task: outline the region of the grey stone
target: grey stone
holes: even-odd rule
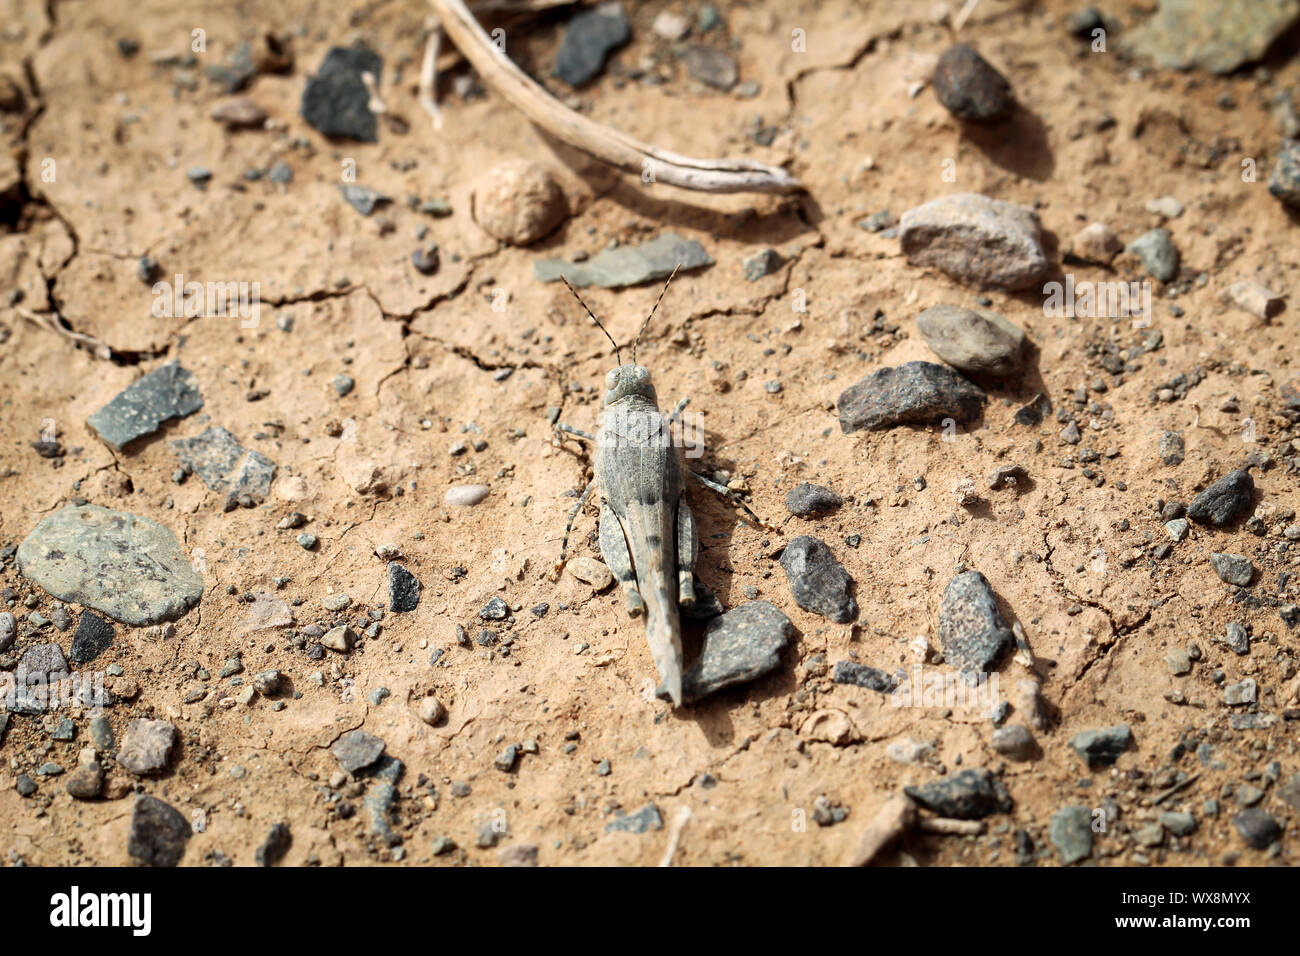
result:
[[[1165,523],[1165,529],[1169,538],[1176,543],[1185,539],[1188,535],[1190,526],[1185,518],[1176,518]]]
[[[699,655],[683,675],[683,696],[689,700],[701,699],[728,687],[753,681],[780,667],[780,655],[787,645],[793,633],[793,626],[785,614],[767,601],[751,601],[712,619],[706,626]]]
[[[369,832],[390,847],[398,845],[402,842],[401,836],[392,830],[392,811],[397,799],[397,789],[389,782],[376,782],[368,790],[364,799],[363,805],[369,818]]]
[[[940,359],[963,372],[1001,377],[1011,375],[1021,370],[1026,337],[1023,330],[996,313],[981,309],[969,309],[951,305],[936,305],[925,310],[917,317],[917,328],[925,342]]]
[[[1255,0],[1246,4],[1232,0],[1160,0],[1158,12],[1131,33],[1128,42],[1134,52],[1152,58],[1160,67],[1182,70],[1194,68],[1221,75],[1231,73],[1244,65],[1261,59],[1275,41],[1300,19],[1300,2],[1296,0]]]
[[[343,734],[330,748],[332,753],[342,769],[348,773],[352,773],[374,764],[384,752],[385,744],[383,740],[376,736],[362,730],[352,730]]]
[[[1086,806],[1073,806],[1062,808],[1053,815],[1049,824],[1048,837],[1057,850],[1061,865],[1069,865],[1087,858],[1091,855],[1092,845],[1092,810]]]
[[[89,800],[97,798],[101,794],[104,780],[104,775],[102,767],[98,762],[91,762],[80,766],[69,774],[65,782],[65,789],[74,799],[83,800]]]
[[[652,830],[661,830],[663,826],[662,817],[655,803],[648,803],[637,811],[618,817],[607,823],[605,828],[606,832],[623,832],[635,834],[643,834]]]
[[[1125,251],[1136,254],[1151,276],[1162,282],[1168,282],[1177,275],[1180,259],[1179,252],[1173,243],[1171,233],[1166,228],[1156,228],[1145,233],[1125,246]]]
[[[332,383],[336,392],[339,397],[344,397],[351,393],[355,386],[355,381],[351,376],[341,373],[334,376]]]
[[[69,653],[70,658],[76,663],[89,663],[113,645],[114,629],[109,622],[90,611],[83,611],[78,624]]]
[[[1270,174],[1268,187],[1270,194],[1289,207],[1300,210],[1300,139],[1285,139],[1280,145]]]
[[[964,770],[952,776],[920,786],[904,786],[904,792],[924,807],[944,817],[969,820],[982,818],[993,814],[1010,812],[1013,805],[1010,795],[1003,784],[989,770],[981,768]]]
[[[141,794],[136,797],[129,826],[127,851],[132,858],[148,866],[173,867],[179,863],[185,853],[186,845],[192,831],[189,823],[181,813],[165,802],[146,794]]]
[[[346,202],[363,216],[369,217],[378,206],[391,202],[391,198],[370,188],[356,184],[339,184],[338,188]]]
[[[1232,817],[1233,826],[1248,845],[1256,849],[1265,849],[1278,840],[1282,834],[1282,828],[1269,813],[1261,809],[1252,807],[1243,810]]]
[[[496,769],[502,772],[509,772],[514,769],[519,757],[519,749],[517,745],[511,744],[502,750],[500,754],[494,759],[493,764]]]
[[[774,249],[768,248],[762,250],[743,260],[742,266],[745,279],[752,282],[774,273],[783,265],[784,259]]]
[[[895,679],[884,671],[856,662],[844,660],[836,662],[832,676],[834,683],[852,685],[884,693],[892,692],[897,685]]]
[[[1189,836],[1197,830],[1197,823],[1191,812],[1167,811],[1161,813],[1158,818],[1159,824],[1165,829],[1176,836],[1182,837]]]
[[[990,743],[993,749],[1000,754],[1016,761],[1029,761],[1036,755],[1038,748],[1031,731],[1022,725],[1014,724],[996,729],[991,736]]]
[[[284,857],[292,843],[292,836],[289,826],[282,822],[277,822],[271,828],[266,839],[255,853],[255,860],[257,866],[264,867],[273,866]]]
[[[1223,693],[1223,702],[1229,706],[1239,706],[1255,702],[1257,698],[1257,684],[1253,678],[1245,678],[1239,682],[1225,686]]]
[[[261,453],[243,448],[228,430],[213,426],[196,437],[171,441],[169,446],[182,464],[194,471],[211,491],[246,494],[263,499],[269,492],[275,469],[275,463]]]
[[[1012,109],[1014,102],[1009,82],[975,50],[964,44],[958,44],[947,50],[940,58],[935,68],[932,81],[937,98],[950,113],[962,120],[977,122],[986,122],[1004,118]]]
[[[739,70],[736,58],[724,50],[698,44],[692,44],[686,48],[682,55],[683,62],[689,75],[711,87],[725,92],[730,91],[739,80]]]
[[[489,486],[480,484],[472,484],[468,485],[454,485],[447,490],[444,497],[445,504],[450,507],[468,507],[476,505],[484,500],[490,492]]]
[[[879,369],[843,392],[837,401],[837,412],[842,432],[847,434],[860,430],[879,430],[906,424],[922,425],[950,420],[965,422],[978,416],[987,398],[984,391],[947,366],[914,360],[897,367]]]
[[[120,622],[140,626],[176,619],[199,602],[203,592],[203,579],[191,565],[171,531],[149,519],[92,505],[66,507],[41,521],[17,549],[17,563],[24,576],[64,602],[80,604],[97,610]]]
[[[16,638],[17,630],[17,622],[13,613],[6,611],[0,613],[0,654],[12,646]]]
[[[421,585],[417,578],[398,562],[389,562],[388,567],[389,606],[391,611],[401,613],[414,611],[418,605],[421,591]]]
[[[89,730],[91,741],[99,752],[106,753],[112,750],[115,742],[110,722],[107,717],[100,715],[91,720]]]
[[[1111,727],[1081,731],[1070,738],[1069,744],[1084,760],[1090,769],[1096,769],[1114,764],[1120,755],[1129,748],[1133,738],[1130,727],[1125,723]]]
[[[203,407],[203,401],[190,372],[173,360],[138,379],[88,418],[87,423],[106,444],[119,451],[130,442],[156,431],[165,420],[188,416]]]
[[[623,245],[602,251],[584,262],[575,263],[557,259],[539,259],[534,262],[534,276],[538,281],[547,282],[559,281],[562,277],[575,287],[596,286],[610,288],[632,286],[667,278],[680,263],[682,273],[715,263],[698,241],[669,232],[639,245]]]
[[[513,844],[498,850],[498,860],[504,867],[538,867],[538,846],[534,844]]]
[[[158,772],[166,768],[170,752],[175,742],[176,732],[174,725],[167,721],[138,718],[129,723],[117,752],[117,761],[123,768],[137,775],[144,775]]]
[[[1253,500],[1254,482],[1248,471],[1238,469],[1230,472],[1214,482],[1196,497],[1188,508],[1187,517],[1197,523],[1221,526],[1228,524],[1250,509]]]
[[[1018,290],[1037,285],[1047,276],[1050,267],[1042,243],[1042,229],[1038,215],[1030,208],[972,193],[946,195],[907,211],[901,216],[899,233],[902,251],[913,265],[938,269],[956,280],[976,285]]]
[[[843,503],[842,498],[832,490],[823,486],[809,483],[802,483],[786,494],[785,505],[791,514],[801,517],[812,517],[826,514],[840,508]]]
[[[573,87],[578,87],[594,78],[601,72],[610,53],[627,43],[630,37],[628,21],[620,4],[604,4],[594,9],[581,12],[570,20],[556,57],[552,75]]]
[[[316,75],[308,77],[303,92],[300,110],[305,121],[325,136],[352,139],[364,142],[377,142],[377,116],[370,110],[371,95],[362,78],[362,73],[371,73],[377,88],[381,84],[382,58],[363,47],[336,47],[329,51]]]
[[[1167,666],[1171,674],[1175,676],[1181,676],[1190,672],[1192,668],[1192,661],[1188,652],[1182,648],[1171,648],[1166,655]]]
[[[1237,655],[1247,655],[1250,650],[1250,641],[1246,630],[1243,625],[1235,621],[1230,621],[1226,623],[1225,642]]]
[[[837,623],[848,623],[857,617],[858,607],[849,592],[852,580],[827,546],[817,538],[805,535],[796,538],[787,545],[780,558],[781,565],[786,574],[796,603],[802,608],[824,616]]]
[[[1226,583],[1240,587],[1245,587],[1249,584],[1254,574],[1254,568],[1252,563],[1246,556],[1222,553],[1211,553],[1210,558],[1211,565],[1220,579]]]
[[[972,570],[956,575],[947,585],[940,605],[938,633],[946,662],[963,671],[983,672],[991,669],[1014,640],[1012,633],[998,608],[996,596],[989,582],[979,571]]]
[[[1158,452],[1165,465],[1175,466],[1182,463],[1185,458],[1185,447],[1183,438],[1178,432],[1166,430],[1161,435],[1158,442]]]
[[[505,601],[498,596],[494,596],[478,612],[480,619],[485,620],[504,620],[510,616],[510,611],[508,606]]]

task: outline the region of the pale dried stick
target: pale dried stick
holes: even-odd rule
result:
[[[37,325],[69,339],[77,344],[86,346],[96,357],[107,360],[111,358],[112,353],[108,345],[90,335],[69,330],[60,325],[56,316],[52,315],[35,313],[21,306],[14,309],[17,313]]]
[[[846,861],[847,866],[864,866],[871,862],[880,852],[915,826],[917,818],[916,805],[906,794],[896,794],[889,797],[868,823],[855,848]]]
[[[802,185],[784,169],[745,159],[701,159],[678,155],[641,142],[622,132],[597,123],[562,105],[514,64],[487,36],[462,0],[429,0],[449,37],[479,73],[484,82],[551,136],[608,164],[632,173],[653,175],[654,181],[693,190],[717,193],[740,192],[789,192],[803,189]]]
[[[442,129],[442,115],[436,101],[437,58],[442,38],[442,29],[436,18],[431,16],[426,20],[426,25],[430,32],[426,45],[419,78],[418,102],[431,117],[435,131]]]
[[[671,866],[672,860],[678,847],[682,831],[692,815],[689,808],[684,806],[679,808],[671,825],[669,837],[664,856],[658,866],[667,867]]]

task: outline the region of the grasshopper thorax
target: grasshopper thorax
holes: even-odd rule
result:
[[[606,377],[606,391],[604,397],[604,406],[608,407],[616,402],[632,397],[644,398],[657,408],[657,397],[649,372],[645,367],[633,364],[624,364],[610,370]]]

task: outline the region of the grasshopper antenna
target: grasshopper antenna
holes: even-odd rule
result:
[[[565,277],[561,275],[561,280],[587,313],[592,321],[606,336],[614,347],[616,358],[620,366],[623,364],[621,360],[620,347],[610,334],[595,316],[577,292],[569,283]]]
[[[636,360],[637,346],[642,335],[652,319],[670,284],[677,272],[681,267],[680,261],[670,275],[667,280],[649,315],[644,322],[634,341],[632,349],[632,364],[636,365]]]

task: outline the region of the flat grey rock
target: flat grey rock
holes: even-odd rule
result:
[[[692,44],[686,48],[682,55],[682,59],[688,73],[691,77],[711,87],[725,92],[731,90],[739,80],[739,70],[736,58],[724,50],[700,44]]]
[[[1235,654],[1244,655],[1250,653],[1250,641],[1246,630],[1243,625],[1235,621],[1229,621],[1226,625],[1224,641]]]
[[[892,692],[898,684],[891,675],[879,669],[853,661],[843,660],[837,662],[833,670],[833,683],[852,685],[884,693]]]
[[[603,69],[607,58],[613,51],[627,43],[630,38],[630,28],[621,4],[605,4],[579,13],[569,21],[551,75],[574,87],[580,86],[596,77]]]
[[[191,565],[172,531],[148,519],[94,505],[68,506],[41,521],[18,548],[17,563],[24,576],[64,602],[79,604],[99,611],[120,622],[140,626],[176,619],[200,601],[203,591],[203,579]]]
[[[995,593],[987,580],[980,572],[972,570],[957,575],[949,582],[940,604],[938,633],[946,662],[963,671],[983,672],[990,669],[1014,641],[1013,634],[998,609]]]
[[[1193,500],[1187,511],[1187,517],[1194,522],[1219,526],[1227,525],[1250,509],[1253,500],[1254,482],[1249,472],[1239,469],[1230,472],[1211,484]]]
[[[879,430],[907,424],[914,425],[937,423],[949,418],[956,422],[965,422],[978,416],[987,398],[984,391],[948,366],[915,361],[897,367],[879,369],[843,392],[837,401],[837,412],[842,432],[847,434],[860,430]]]
[[[937,305],[923,311],[917,318],[917,327],[924,341],[940,359],[963,372],[1003,377],[1021,370],[1026,339],[1024,331],[998,314],[984,309],[971,309],[950,305]]]
[[[1234,827],[1245,842],[1254,849],[1264,850],[1282,836],[1282,828],[1268,812],[1253,806],[1233,816],[1232,821]]]
[[[1300,139],[1284,139],[1280,145],[1271,170],[1268,187],[1270,194],[1286,205],[1300,210]]]
[[[766,601],[751,601],[711,619],[705,629],[701,652],[683,676],[683,694],[686,699],[697,700],[728,687],[752,681],[780,667],[780,656],[793,634],[793,626],[784,613]]]
[[[950,113],[962,120],[977,122],[986,122],[1001,119],[1015,106],[1009,82],[974,49],[964,44],[958,44],[947,50],[940,58],[933,73],[932,84],[938,99]]]
[[[607,823],[605,828],[606,832],[624,832],[636,834],[641,834],[654,830],[661,830],[663,826],[662,817],[656,805],[651,802],[636,811],[616,818]]]
[[[1058,852],[1058,856],[1062,865],[1069,865],[1087,858],[1091,855],[1092,845],[1092,809],[1087,806],[1070,806],[1057,811],[1050,820],[1048,833],[1049,839]]]
[[[1211,553],[1210,558],[1211,565],[1220,579],[1226,583],[1240,587],[1248,586],[1254,574],[1254,568],[1252,563],[1246,556],[1222,553]]]
[[[979,819],[997,813],[1006,813],[1012,809],[1013,803],[1004,785],[986,768],[964,770],[945,778],[920,786],[905,786],[904,792],[923,806],[945,817],[968,820]]]
[[[610,288],[626,287],[667,278],[680,263],[682,273],[715,263],[698,241],[668,232],[638,246],[624,245],[602,251],[585,262],[575,263],[557,259],[539,259],[534,262],[534,275],[537,280],[545,282],[557,281],[562,277],[575,287],[596,286]]]
[[[166,768],[170,752],[175,742],[176,732],[174,725],[167,721],[139,718],[130,722],[117,751],[117,761],[123,768],[137,775],[156,773]]]
[[[376,87],[380,86],[382,75],[382,60],[379,55],[361,46],[330,48],[317,74],[307,77],[301,101],[300,112],[306,122],[325,136],[373,143],[377,141],[377,118],[370,108],[371,96],[361,75],[367,72],[373,76]]]
[[[376,763],[383,753],[385,745],[383,740],[362,730],[352,730],[343,734],[330,748],[341,768],[350,774]]]
[[[786,494],[785,499],[786,508],[793,515],[806,518],[823,515],[835,511],[843,505],[843,499],[832,490],[824,486],[808,483],[802,483]]]
[[[1133,739],[1130,727],[1125,723],[1107,728],[1091,729],[1079,732],[1070,738],[1069,744],[1085,761],[1091,770],[1113,765],[1120,755],[1128,749]]]
[[[849,592],[852,580],[825,543],[811,536],[804,535],[796,538],[787,545],[781,556],[780,563],[787,576],[796,603],[803,609],[822,615],[837,623],[848,623],[857,617],[858,607]]]
[[[1023,725],[1014,724],[996,729],[991,736],[990,743],[993,749],[1000,754],[1016,761],[1029,761],[1037,754],[1038,748],[1031,731]]]
[[[1048,274],[1049,263],[1042,245],[1042,228],[1038,215],[1030,208],[972,193],[960,193],[941,197],[905,212],[900,219],[899,234],[902,251],[912,265],[936,269],[959,281],[977,286],[1019,290],[1039,284]]]
[[[1155,228],[1135,239],[1126,246],[1124,250],[1138,256],[1149,274],[1161,282],[1168,282],[1177,275],[1180,261],[1180,255],[1172,240],[1172,234],[1165,228]]]
[[[1171,466],[1175,466],[1182,463],[1185,458],[1185,447],[1184,440],[1180,433],[1174,431],[1166,430],[1161,435],[1158,441],[1158,452],[1164,464]]]
[[[393,561],[388,564],[389,607],[392,612],[401,613],[414,611],[418,605],[421,591],[421,585],[417,578],[398,562]]]
[[[95,659],[102,652],[113,645],[114,631],[112,624],[88,610],[82,612],[70,650],[70,658],[77,663],[87,663]]]
[[[192,831],[188,820],[172,806],[150,795],[139,794],[134,805],[129,827],[127,849],[129,855],[137,861],[148,866],[175,867],[184,855],[187,843]]]
[[[1182,70],[1195,68],[1221,75],[1231,73],[1244,65],[1261,59],[1276,40],[1300,19],[1300,0],[1250,0],[1244,3],[1239,0],[1160,0],[1158,12],[1130,33],[1128,44],[1134,52],[1151,58],[1162,68]]]
[[[346,202],[362,215],[369,217],[379,205],[391,202],[391,198],[370,188],[356,184],[340,184],[339,188]]]
[[[228,430],[215,426],[192,438],[172,440],[169,445],[182,464],[193,470],[210,490],[238,494],[244,493],[263,499],[269,492],[275,471],[275,463],[261,453],[243,448]]]
[[[154,432],[167,420],[187,416],[202,408],[203,401],[190,373],[174,360],[139,378],[88,418],[87,423],[106,444],[118,451],[131,442]]]

